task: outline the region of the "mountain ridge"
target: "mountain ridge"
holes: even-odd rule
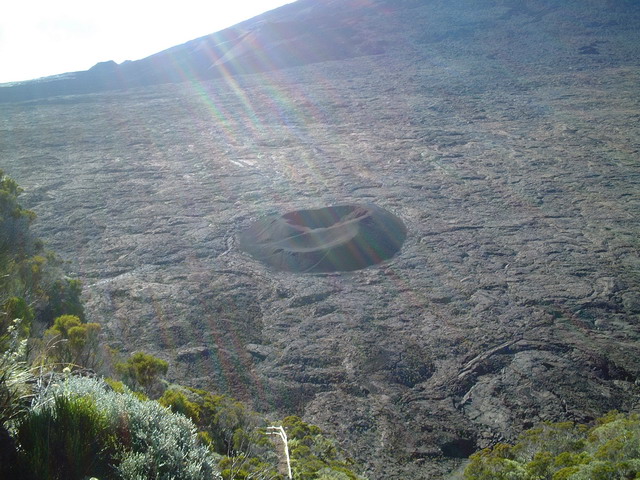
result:
[[[205,80],[230,75],[254,73],[262,71],[383,52],[381,46],[373,42],[358,46],[353,44],[355,30],[348,25],[355,23],[355,18],[345,17],[336,22],[334,1],[299,0],[217,32],[194,39],[138,60],[128,60],[120,64],[112,60],[100,62],[85,71],[72,72],[26,81],[0,85],[0,101],[24,101],[60,95],[68,95],[137,88],[158,84]],[[351,6],[353,12],[357,12],[358,1],[351,0],[338,2],[342,7]]]

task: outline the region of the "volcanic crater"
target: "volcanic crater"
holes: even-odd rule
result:
[[[406,236],[406,228],[399,218],[375,205],[344,205],[294,211],[281,215],[268,216],[253,223],[239,238],[240,247],[255,257],[278,270],[309,273],[349,271],[362,269],[389,259],[401,248]]]

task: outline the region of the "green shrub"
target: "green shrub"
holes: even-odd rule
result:
[[[151,395],[159,390],[159,382],[161,377],[167,373],[168,369],[168,362],[143,352],[136,352],[125,362],[120,362],[116,363],[115,368],[116,372],[121,375],[124,381],[130,388],[135,389],[142,388],[149,395]]]
[[[31,316],[45,325],[50,325],[55,317],[65,314],[75,315],[84,320],[84,313],[80,299],[81,285],[78,280],[66,278],[62,271],[63,262],[53,253],[44,250],[42,242],[31,234],[30,227],[35,217],[34,213],[21,207],[18,201],[18,197],[22,191],[15,181],[8,177],[0,169],[0,304],[4,304],[10,298],[22,298],[29,306],[30,312],[25,316]],[[0,318],[0,332],[3,323],[11,322],[13,318]]]
[[[32,212],[22,208],[18,202],[17,198],[22,192],[22,190],[13,179],[5,175],[0,168],[0,254],[4,257],[7,253],[12,252],[22,256],[32,253],[34,249],[34,241],[29,233],[29,227],[36,215]]]
[[[106,419],[106,424],[101,426],[101,433],[95,436],[100,442],[96,461],[96,465],[113,464],[112,477],[95,475],[102,480],[109,478],[162,480],[178,479],[185,480],[199,480],[220,478],[215,467],[215,460],[206,446],[200,444],[193,423],[183,416],[174,414],[156,402],[141,401],[128,391],[121,393],[114,392],[103,381],[73,376],[69,376],[64,380],[53,385],[36,399],[33,415],[37,415],[53,401],[61,396],[68,399],[91,399],[82,401],[93,402],[101,418]],[[20,441],[20,447],[27,456],[39,455],[38,451],[31,451]],[[56,436],[56,431],[52,430],[49,436]],[[40,477],[44,479],[54,477]]]
[[[111,388],[111,390],[117,393],[126,393],[132,395],[141,401],[148,401],[149,399],[146,395],[141,392],[136,391],[132,391],[122,382],[109,377],[101,379]]]
[[[346,458],[332,441],[324,435],[319,427],[307,423],[295,415],[284,418],[283,424],[288,436],[292,470],[294,478],[302,480],[309,480],[321,478],[343,478],[351,480],[361,479],[352,469],[354,467],[353,462]]]
[[[115,447],[109,448],[110,439],[107,419],[104,413],[99,410],[94,399],[88,396],[74,396],[57,394],[52,400],[41,407],[30,412],[19,425],[17,439],[20,446],[20,462],[22,476],[35,479],[57,479],[80,480],[86,477],[106,478],[110,475]]]
[[[201,436],[210,442],[211,448],[216,452],[224,456],[218,465],[225,480],[238,480],[247,478],[268,478],[279,479],[284,477],[276,472],[278,461],[275,445],[266,433],[267,421],[238,401],[225,395],[215,395],[201,390],[191,389],[182,390],[168,389],[159,401],[177,411],[181,411],[191,418],[197,419],[196,423],[201,432]],[[294,478],[302,480],[313,479],[346,479],[353,480],[361,478],[353,470],[354,466],[337,447],[317,426],[303,422],[299,417],[291,416],[282,421],[289,439],[289,447]]]
[[[84,322],[85,320],[84,306],[81,300],[82,288],[81,280],[65,277],[53,279],[46,287],[47,304],[41,314],[42,322],[46,324],[50,324],[54,321],[56,317],[63,315],[74,315]]]
[[[0,302],[4,303],[8,297],[25,297],[26,293],[32,289],[33,285],[29,284],[22,276],[28,258],[38,252],[38,245],[30,233],[29,228],[35,216],[33,212],[23,209],[18,202],[18,197],[22,191],[14,180],[8,177],[0,169]]]
[[[640,416],[633,414],[627,415],[613,412],[598,420],[595,426],[576,425],[570,422],[556,423],[545,423],[522,434],[515,446],[500,444],[491,449],[486,449],[471,456],[471,461],[463,473],[466,480],[487,480],[491,479],[530,480],[546,479],[557,480],[602,480],[631,479],[640,477]]]
[[[27,341],[20,336],[22,319],[16,319],[8,328],[6,333],[0,336],[0,344],[4,346],[4,351],[0,351],[0,427],[4,427],[9,422],[14,420],[27,411],[31,393],[31,385],[34,378],[26,361],[27,353]]]
[[[13,296],[6,299],[0,309],[0,335],[6,334],[9,328],[13,323],[16,318],[21,320],[19,327],[20,329],[19,334],[21,338],[28,338],[30,333],[32,320],[33,320],[34,314],[33,310],[22,297]],[[0,351],[3,350],[1,343],[0,345]]]
[[[259,428],[266,426],[265,420],[256,413],[247,408],[243,403],[225,395],[218,395],[198,389],[187,389],[180,393],[188,403],[184,406],[194,412],[189,416],[194,419],[197,410],[197,425],[200,430],[207,432],[212,440],[211,448],[216,452],[222,455],[236,455],[242,453],[256,453],[260,446],[266,446],[268,442]]]
[[[252,479],[284,479],[276,471],[278,460],[274,447],[265,434],[264,428],[267,424],[265,419],[249,409],[243,403],[225,395],[216,395],[202,390],[178,387],[172,387],[166,391],[158,402],[192,419],[200,431],[197,436],[215,453],[223,456],[218,465],[225,480]]]
[[[175,388],[172,388],[165,391],[161,398],[158,401],[161,405],[171,409],[175,413],[181,414],[190,419],[197,425],[200,423],[200,407],[197,403],[190,401],[185,393]]]
[[[219,462],[219,466],[223,480],[248,480],[252,479],[261,480],[285,480],[284,476],[276,472],[275,468],[273,463],[264,462],[257,458],[244,453],[234,456],[226,456]]]
[[[74,315],[62,315],[54,320],[53,326],[46,330],[44,336],[49,346],[45,353],[50,361],[62,365],[76,365],[91,368],[96,367],[99,343],[98,336],[100,329],[100,325],[96,323],[83,323],[80,318]]]

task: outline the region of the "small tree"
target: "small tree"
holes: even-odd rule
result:
[[[93,368],[97,362],[97,355],[99,346],[98,337],[100,330],[100,325],[96,323],[83,323],[80,318],[74,315],[63,315],[56,318],[53,326],[45,331],[45,339],[49,339],[50,349],[46,353],[48,359],[54,363],[67,364],[72,364],[89,368]]]
[[[33,238],[29,235],[29,227],[31,223],[35,218],[35,213],[26,209],[22,208],[18,202],[17,198],[23,191],[14,180],[4,174],[0,168],[0,257],[4,257],[5,253],[27,255],[31,252],[34,242]]]
[[[168,370],[168,362],[143,352],[136,352],[125,362],[118,362],[115,366],[116,371],[122,376],[124,382],[132,389],[142,388],[149,396],[155,390],[158,385],[161,376],[165,375]]]
[[[57,317],[63,315],[73,315],[79,318],[83,323],[85,320],[84,308],[81,300],[82,288],[81,280],[64,277],[52,281],[47,287],[47,291],[48,303],[41,315],[43,321],[49,323]]]

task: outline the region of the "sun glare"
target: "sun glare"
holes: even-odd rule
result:
[[[110,60],[120,63],[126,60],[136,60],[199,37],[213,33],[288,3],[292,0],[237,0],[231,3],[205,2],[194,0],[185,0],[179,3],[142,1],[132,2],[116,0],[101,5],[75,0],[56,2],[38,0],[30,2],[9,2],[0,18],[0,63],[4,66],[0,72],[0,83],[19,81],[74,71],[87,70],[97,63]]]

